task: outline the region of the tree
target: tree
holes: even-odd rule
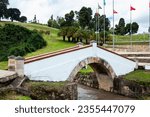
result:
[[[84,7],[83,6],[79,12],[79,22],[80,26],[84,29],[86,27],[88,27],[89,29],[90,22],[92,19],[92,9],[90,8]]]
[[[63,36],[63,41],[65,41],[68,29],[67,27],[63,27],[60,29],[60,33],[59,31],[58,36]]]
[[[65,18],[66,22],[65,21],[65,26],[72,26],[74,21],[74,12],[72,11],[70,11],[70,13],[65,14]]]
[[[74,33],[73,37],[77,39],[77,42],[79,42],[79,39],[81,43],[83,40],[83,29],[81,28],[79,29]]]
[[[12,22],[13,22],[13,20],[19,21],[19,18],[21,13],[19,9],[15,8],[9,8],[8,10],[8,14]]]
[[[75,42],[75,38],[73,37],[74,33],[78,30],[76,27],[69,26],[71,27],[68,27],[67,33],[67,37],[69,42],[71,41],[70,39],[72,36],[72,42]]]
[[[60,27],[57,21],[52,18],[48,20],[48,26],[51,27],[59,29]]]
[[[7,5],[9,5],[9,0],[0,0],[0,3]]]
[[[116,27],[115,30],[115,34],[121,35],[125,35],[125,20],[122,18],[120,18],[118,25],[114,26]]]
[[[57,17],[57,21],[59,26],[62,27],[66,26],[65,25],[65,19],[62,17]]]
[[[5,15],[7,11],[7,6],[9,3],[9,1],[7,0],[0,0],[0,21],[1,19],[1,18],[5,17]]]
[[[106,31],[105,34],[106,41],[110,41],[111,39],[111,37],[108,31]],[[100,32],[100,37],[101,45],[105,44],[104,43],[103,36],[104,38],[104,32]]]
[[[52,25],[53,28],[55,28],[59,29],[60,27],[57,21],[55,20],[53,20]]]
[[[130,35],[130,23],[129,23],[127,24],[126,25],[125,30],[126,34],[129,33]]]
[[[19,19],[20,22],[27,22],[27,17],[25,16],[21,16]]]
[[[53,21],[54,20],[50,19],[48,21],[48,26],[51,27],[52,27]]]
[[[99,17],[99,32],[104,31],[104,17],[105,19],[105,30],[108,31],[109,31],[110,27],[110,22],[108,18],[106,18],[106,15],[103,15]],[[95,24],[96,24],[96,23],[95,22]]]
[[[139,26],[136,22],[133,22],[132,25],[132,34],[134,34],[138,32]]]
[[[132,34],[134,34],[138,32],[139,26],[136,22],[133,22],[132,25]],[[128,25],[127,23],[125,30],[126,28],[126,34],[129,33],[127,34],[131,34],[131,26],[129,22]]]

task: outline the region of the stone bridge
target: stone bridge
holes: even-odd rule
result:
[[[20,58],[18,64],[19,65],[18,70],[18,74],[28,76],[30,80],[52,81],[66,81],[64,80],[74,81],[74,79],[76,75],[81,69],[87,65],[90,65],[93,70],[95,71],[97,78],[99,82],[99,87],[108,91],[113,87],[113,79],[121,75],[124,75],[130,72],[134,71],[134,70],[137,66],[135,62],[131,60],[116,53],[110,51],[101,47],[98,47],[96,43],[94,42],[89,45],[85,46],[84,47],[81,43],[77,46],[63,50],[58,51],[56,52],[39,55],[34,57],[25,59],[25,60]],[[11,57],[9,64],[9,68],[15,68],[12,63],[13,59]]]

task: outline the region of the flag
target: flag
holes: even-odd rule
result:
[[[98,16],[99,16],[99,13],[97,9],[95,15]]]
[[[106,5],[106,1],[104,0],[103,0],[103,4]]]
[[[114,10],[113,9],[113,14],[117,14],[118,12]]]
[[[130,6],[130,11],[135,10],[136,10],[134,7]]]
[[[98,3],[98,9],[102,9],[102,8]]]

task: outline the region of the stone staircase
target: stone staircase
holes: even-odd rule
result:
[[[21,85],[27,78],[26,76],[22,77],[19,77],[17,73],[12,71],[2,70],[0,70],[0,88],[7,87],[20,87]]]
[[[23,82],[28,78],[24,76],[25,77],[17,77],[11,84],[11,86],[16,87],[20,87]]]
[[[138,65],[141,66],[150,65],[150,52],[118,52],[118,54],[122,54],[121,55],[133,60],[138,62]]]

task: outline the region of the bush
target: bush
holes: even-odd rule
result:
[[[45,41],[40,34],[39,35],[37,31],[31,31],[23,27],[16,25],[10,24],[6,24],[6,25],[1,27],[0,30],[0,61],[7,60],[7,57],[11,55],[19,56],[23,56],[28,53],[31,52],[36,51],[38,49],[43,48],[41,47],[46,46],[46,42]]]

